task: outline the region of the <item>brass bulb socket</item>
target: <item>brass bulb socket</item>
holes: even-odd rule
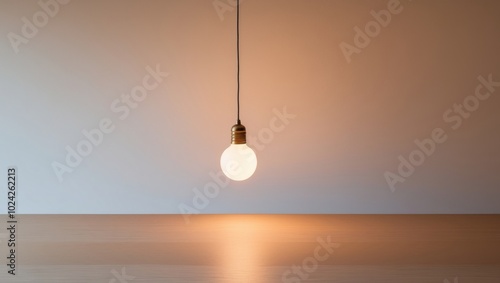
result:
[[[234,144],[246,144],[246,127],[240,124],[236,124],[232,126],[231,130],[232,134],[232,138],[231,143]]]

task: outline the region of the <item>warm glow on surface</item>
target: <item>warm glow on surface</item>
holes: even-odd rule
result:
[[[17,237],[20,244],[19,255],[22,271],[17,274],[15,282],[53,283],[58,282],[164,282],[187,283],[199,282],[224,283],[334,282],[339,283],[368,282],[372,283],[443,282],[445,277],[460,276],[459,283],[499,283],[500,246],[498,242],[500,216],[496,215],[192,215],[190,224],[186,224],[181,215],[22,215],[22,226]],[[0,272],[0,282],[14,282],[8,272]],[[7,255],[0,262],[6,267]],[[7,222],[8,216],[4,215],[0,221]]]
[[[257,221],[250,219],[234,219],[234,221],[225,222],[225,234],[226,241],[222,247],[220,255],[222,264],[221,265],[223,274],[226,279],[230,279],[234,282],[259,282],[258,271],[262,258],[259,258],[259,245],[254,237],[260,233],[259,224]]]

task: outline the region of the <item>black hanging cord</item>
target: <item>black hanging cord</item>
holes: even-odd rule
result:
[[[236,33],[237,41],[237,124],[241,124],[240,119],[240,62],[239,33],[239,24],[240,4],[240,0],[237,0],[237,20],[236,18],[237,24],[236,22],[237,29]]]

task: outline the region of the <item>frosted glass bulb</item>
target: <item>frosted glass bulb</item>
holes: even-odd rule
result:
[[[227,177],[235,181],[240,181],[245,180],[252,176],[256,169],[257,165],[257,160],[255,152],[249,147],[245,144],[232,144],[222,153],[220,162],[222,171]]]

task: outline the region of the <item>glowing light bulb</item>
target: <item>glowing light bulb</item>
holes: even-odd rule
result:
[[[236,181],[240,181],[245,180],[252,176],[256,169],[257,165],[257,159],[255,154],[253,150],[245,144],[231,144],[223,153],[221,156],[221,167],[225,175],[229,178]]]
[[[242,181],[247,179],[253,175],[257,166],[257,160],[255,152],[246,144],[246,130],[244,126],[240,124],[237,124],[232,127],[232,144],[222,153],[220,162],[223,173],[229,178],[236,181]]]

